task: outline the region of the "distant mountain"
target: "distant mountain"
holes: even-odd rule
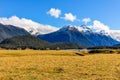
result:
[[[58,31],[43,35],[39,35],[38,38],[40,38],[49,42],[55,43],[56,42],[70,42],[77,43],[84,46],[88,47],[97,46],[111,46],[116,44],[119,43],[119,42],[115,40],[108,35],[105,35],[103,32],[99,33],[94,32],[89,28],[85,26],[77,26],[67,25],[69,26],[65,26],[59,30]]]
[[[4,40],[5,39],[10,38],[16,36],[29,35],[30,35],[27,31],[21,28],[19,28],[15,26],[10,25],[6,25],[0,24],[0,42]]]
[[[120,47],[120,43],[115,45],[113,46],[115,47]]]
[[[19,36],[13,37],[9,39],[7,39],[3,41],[0,43],[0,47],[8,48],[12,49],[13,48],[25,48],[40,49],[47,49],[45,48],[56,49],[58,47],[61,49],[75,49],[82,48],[82,46],[77,45],[79,44],[69,43],[53,43],[55,44],[51,43],[50,43],[46,41],[42,40],[30,35],[26,36]]]
[[[116,49],[120,49],[120,43],[118,44],[111,46]]]
[[[38,40],[38,41],[35,40],[37,38],[33,37],[35,38],[29,37],[30,38],[26,37],[22,38],[18,36],[22,36],[34,34],[32,33],[27,31],[22,28],[16,26],[10,25],[6,25],[0,24],[0,42],[2,41],[4,42],[0,43],[5,45],[6,46],[8,45],[6,44],[15,45],[19,46],[20,45],[28,47],[32,46],[33,47],[41,47],[39,48],[49,47],[51,48],[60,47],[64,49],[67,48],[81,48],[86,47],[103,46],[111,46],[117,44],[119,44],[119,42],[118,42],[120,38],[119,35],[119,31],[115,32],[116,31],[111,31],[114,32],[109,35],[105,33],[103,32],[105,31],[102,31],[98,33],[95,32],[91,30],[91,29],[84,25],[80,26],[75,26],[69,25],[65,26],[62,28],[54,32],[48,34],[40,35],[37,36],[41,41]],[[33,28],[33,33],[36,30],[39,31],[36,27],[34,31],[34,29]],[[43,47],[39,46],[36,46],[42,44],[44,42],[46,43],[41,46]],[[29,40],[29,39],[32,41],[31,43]],[[118,39],[118,41],[117,41],[114,39]],[[3,41],[4,39],[6,41]],[[36,43],[34,42],[35,41],[36,41]],[[41,32],[38,33],[39,34]],[[38,34],[36,33],[34,33],[36,34]],[[13,37],[15,38],[12,38]],[[12,39],[9,39],[10,38]],[[25,40],[27,41],[24,41]],[[43,41],[44,40],[46,41]],[[47,41],[49,42],[46,42]]]

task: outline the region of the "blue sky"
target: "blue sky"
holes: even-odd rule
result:
[[[8,18],[12,16],[17,16],[17,17],[30,19],[36,22],[38,22],[42,24],[48,24],[53,26],[57,26],[60,27],[67,24],[80,25],[85,24],[81,21],[85,18],[90,18],[91,20],[92,21],[87,24],[93,24],[91,23],[95,20],[98,20],[107,25],[111,28],[109,29],[120,29],[120,0],[0,0],[0,17],[8,17]],[[55,17],[48,14],[47,13],[51,8],[58,9],[61,11],[59,18],[55,18]],[[67,14],[70,13],[75,16],[76,16],[76,20],[75,21],[65,20],[63,19],[66,13]]]

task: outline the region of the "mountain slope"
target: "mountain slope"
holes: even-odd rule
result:
[[[5,40],[0,43],[0,47],[9,48],[25,48],[40,49],[47,49],[45,48],[56,49],[58,47],[61,49],[76,49],[81,48],[83,47],[79,45],[74,43],[56,43],[52,44],[54,43],[50,43],[46,41],[42,40],[30,35],[26,36],[18,36],[8,39]]]
[[[4,40],[5,39],[10,38],[16,36],[26,35],[30,35],[27,31],[21,28],[16,27],[11,25],[6,25],[0,24],[0,42]]]
[[[78,27],[67,25],[69,26],[66,26],[55,32],[49,34],[41,35],[40,35],[37,37],[42,39],[53,43],[58,42],[70,42],[79,43],[79,44],[87,47],[96,46],[111,46],[115,44],[120,43],[118,42],[110,37],[111,36],[107,36],[103,34],[92,32],[89,28],[85,27]]]
[[[1,48],[2,47],[11,48],[20,48],[18,47],[23,48],[21,47],[30,48],[43,48],[47,47],[51,45],[51,43],[44,41],[33,36],[29,35],[27,36],[18,36],[8,39],[5,40],[0,43]]]

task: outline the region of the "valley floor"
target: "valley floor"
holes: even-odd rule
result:
[[[86,54],[85,56],[75,55],[76,51],[60,50],[59,51],[53,50],[55,51],[49,50],[43,50],[45,51],[39,50],[0,50],[0,80],[120,80],[120,54]]]

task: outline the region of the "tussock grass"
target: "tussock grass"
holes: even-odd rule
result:
[[[39,55],[49,55],[62,56],[76,56],[75,51],[63,50],[0,50],[0,57],[4,56],[2,57],[8,57],[13,56],[11,57],[16,56],[29,56],[34,55],[32,56]]]
[[[0,50],[0,80],[120,80],[120,54],[100,54],[88,55],[88,54],[83,57],[75,54],[76,52],[82,54],[84,53],[80,52],[74,51],[61,50],[57,51],[49,50],[45,51],[37,50]]]

